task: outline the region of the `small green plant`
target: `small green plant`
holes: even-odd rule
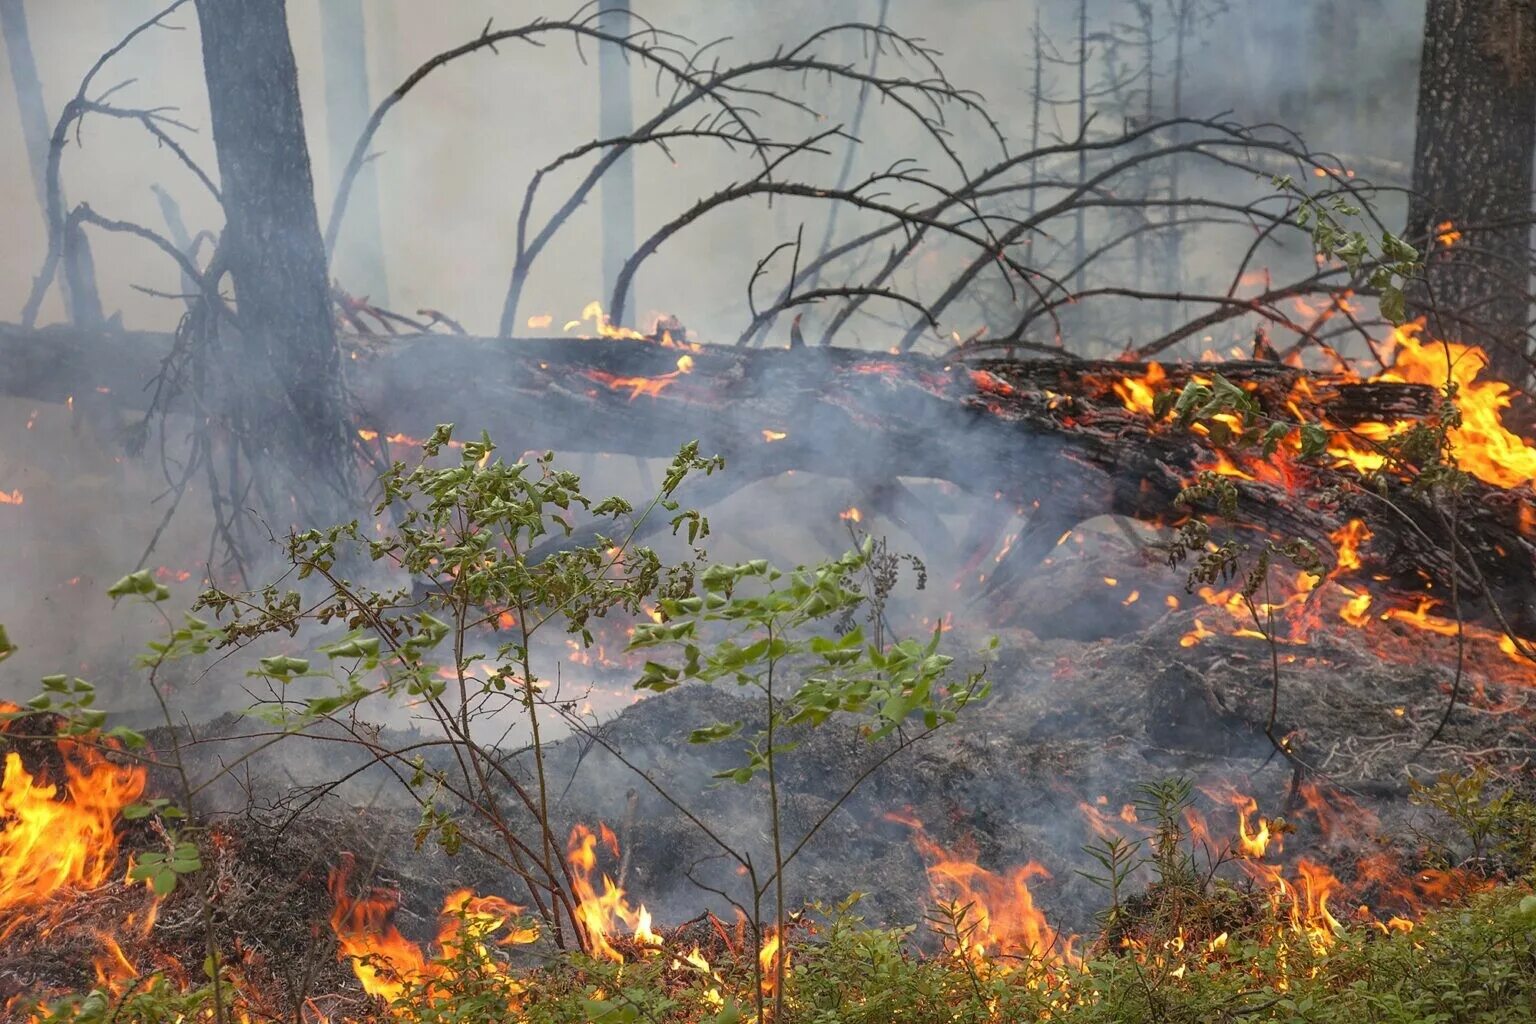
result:
[[[893,562],[882,546],[867,538],[859,548],[837,559],[782,572],[763,560],[709,567],[698,576],[699,594],[660,601],[661,622],[638,627],[630,643],[633,650],[675,651],[676,659],[648,661],[637,687],[661,693],[687,683],[726,682],[757,694],[761,709],[756,721],[721,722],[694,731],[688,739],[695,744],[735,743],[741,761],[717,777],[743,786],[761,777],[767,788],[771,861],[765,865],[721,843],[723,851],[737,860],[753,887],[749,915],[761,944],[762,904],[771,891],[781,941],[786,942],[785,873],[821,826],[874,768],[866,769],[801,837],[786,835],[781,815],[780,762],[799,745],[796,729],[813,729],[840,715],[854,719],[871,742],[895,739],[875,765],[955,719],[962,708],[989,693],[980,670],[951,681],[953,658],[940,652],[941,628],[925,640],[884,641],[883,603],[894,583]],[[786,957],[775,957],[773,992],[782,1000]],[[867,609],[870,632],[852,622],[859,609]]]
[[[1293,218],[1298,227],[1309,230],[1318,256],[1340,260],[1354,276],[1362,277],[1377,294],[1381,315],[1394,325],[1406,321],[1406,300],[1402,286],[1422,269],[1422,257],[1414,247],[1391,233],[1383,230],[1379,243],[1375,243],[1361,231],[1346,226],[1343,219],[1358,218],[1363,211],[1342,195],[1332,194],[1320,198],[1304,192],[1290,175],[1273,177],[1272,183],[1279,192],[1300,197]]]
[[[1469,772],[1443,772],[1431,784],[1410,779],[1410,801],[1437,813],[1460,831],[1466,846],[1459,850],[1447,847],[1440,856],[1453,866],[1467,866],[1484,874],[1516,874],[1536,864],[1536,804],[1520,797],[1512,787],[1494,787],[1496,777],[1486,767],[1478,766]]]

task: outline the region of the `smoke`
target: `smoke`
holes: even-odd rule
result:
[[[523,190],[540,168],[593,138],[599,120],[594,51],[559,37],[543,48],[514,43],[443,67],[390,114],[374,143],[377,208],[355,199],[341,230],[345,246],[360,223],[376,219],[392,308],[443,310],[476,335],[495,333],[511,273]],[[123,423],[84,394],[71,409],[0,397],[0,489],[24,492],[24,505],[0,505],[1,620],[23,649],[0,676],[0,698],[29,697],[36,676],[63,669],[115,688],[136,674],[130,658],[157,621],[142,610],[110,610],[105,586],[131,569],[166,518],[166,482],[155,459],[127,457],[112,435]],[[1347,5],[1238,0],[1192,23],[1185,39],[1178,113],[1282,122],[1345,160],[1388,170],[1405,166],[1412,145],[1413,73],[1423,3],[1392,0]],[[706,215],[644,263],[627,321],[646,326],[658,313],[676,314],[699,340],[731,343],[750,321],[746,291],[759,258],[798,235],[819,239],[828,205],[807,197],[738,203]],[[322,224],[342,173],[325,95],[327,48],[364,45],[373,101],[435,54],[473,38],[488,24],[570,15],[570,5],[369,0],[362,40],[326,40],[316,0],[292,0],[289,13]],[[1007,0],[895,1],[890,26],[931,46],[957,86],[980,93],[1011,153],[1032,136],[1035,5]],[[92,117],[64,150],[64,192],[107,216],[164,227],[156,185],[174,197],[189,231],[219,230],[217,204],[177,160],[133,123]],[[845,476],[799,473],[756,482],[712,511],[714,557],[808,561],[849,541],[835,512],[865,502],[876,479],[852,470]],[[767,56],[834,20],[875,19],[877,0],[706,3],[701,0],[633,0],[638,15],[698,42],[724,40],[710,54],[725,63]],[[1110,45],[1141,17],[1131,0],[1089,0],[1089,78],[1102,130],[1144,113],[1172,115],[1176,0],[1149,0],[1155,41],[1149,77],[1134,44]],[[175,106],[174,116],[198,131],[176,136],[199,166],[215,168],[195,16],[189,7],[171,19],[181,31],[149,31],[116,59],[98,81],[124,106]],[[135,0],[30,3],[31,37],[50,118],[56,115],[97,56],[159,5]],[[639,239],[686,211],[702,197],[759,172],[750,155],[707,141],[677,141],[668,153],[648,146],[635,157]],[[172,330],[181,314],[179,270],[132,237],[92,235],[103,305],[131,330]],[[546,314],[557,328],[602,293],[599,203],[579,208],[539,260],[519,307],[517,329]],[[24,146],[0,147],[0,311],[20,309],[47,244]],[[1077,2],[1048,0],[1038,13],[1047,37],[1041,142],[1076,135]],[[856,179],[908,156],[953,185],[961,179],[933,139],[897,104],[871,101],[854,166]],[[207,494],[196,489],[148,554],[148,566],[187,596],[208,566]],[[853,121],[858,87],[812,75],[772,83],[822,116],[771,112],[765,126],[793,137]],[[1240,230],[1208,244],[1186,244],[1167,274],[1196,292],[1225,281],[1246,240]],[[913,322],[912,310],[875,301],[838,341],[884,351]],[[603,458],[584,465],[591,493],[643,494],[658,465]],[[954,157],[974,169],[1003,152],[980,116],[948,111]],[[941,509],[941,524],[959,537],[989,498],[947,492],[932,481],[904,480]],[[898,284],[928,296],[971,251],[954,241],[934,248]],[[985,751],[968,799],[977,806],[1006,806],[1015,779],[1001,753]],[[997,283],[985,281],[943,316],[939,337],[985,325]],[[1268,184],[1190,164],[1183,193],[1261,194]],[[916,523],[882,525],[894,548],[918,552],[947,583],[959,562],[924,548],[927,535]],[[647,118],[671,94],[671,83],[637,61],[631,72],[638,119]],[[612,764],[584,777],[589,808],[622,815]],[[838,146],[796,159],[799,179],[834,184],[843,152]],[[870,57],[856,34],[840,33],[814,49],[829,61],[864,67]],[[562,167],[544,183],[534,220],[542,220],[585,171]],[[910,622],[957,611],[951,593],[927,593],[897,608]],[[1067,346],[1102,354],[1126,341],[1095,321]],[[21,139],[10,77],[0,88],[0,139]],[[716,808],[731,832],[748,834],[758,818],[719,799]],[[1144,78],[1106,93],[1109,52]],[[845,210],[839,231],[851,236],[880,222],[870,214]],[[1100,766],[1078,751],[1091,788],[1132,757]],[[818,424],[737,424],[744,429],[784,428],[815,443]],[[920,187],[895,184],[893,205],[932,201]],[[775,295],[789,272],[781,256],[757,296]],[[1115,328],[1143,340],[1158,327],[1136,325],[1122,306]],[[190,424],[173,418],[163,437],[174,458]],[[65,317],[56,288],[42,310],[45,323]],[[833,312],[821,306],[806,313],[811,338]],[[1049,827],[1036,825],[1028,842],[1066,841]],[[877,463],[900,466],[905,453],[895,440]],[[788,325],[780,320],[765,343],[786,345]],[[1037,799],[1028,814],[1058,814],[1058,804]],[[1115,229],[1108,219],[1094,218],[1095,239]],[[341,287],[361,292],[340,262]],[[750,463],[727,470],[753,478]]]

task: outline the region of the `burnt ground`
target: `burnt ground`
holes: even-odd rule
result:
[[[1050,639],[1020,630],[1002,633],[988,701],[964,711],[961,721],[876,768],[851,798],[833,810],[846,785],[885,751],[862,738],[855,724],[832,723],[802,736],[782,761],[786,835],[792,842],[825,815],[826,819],[789,873],[791,905],[865,892],[861,913],[874,924],[908,925],[923,922],[929,885],[909,827],[887,818],[893,813],[920,818],[931,838],[998,872],[1035,860],[1050,874],[1030,883],[1037,905],[1065,932],[1089,930],[1103,893],[1078,873],[1091,865],[1080,849],[1094,837],[1084,802],[1113,818],[1149,781],[1183,775],[1208,788],[1226,783],[1256,798],[1264,816],[1284,815],[1298,830],[1286,839],[1285,859],[1302,854],[1329,862],[1347,885],[1359,857],[1391,848],[1412,864],[1427,864],[1449,833],[1409,800],[1409,780],[1480,762],[1504,768],[1522,764],[1532,749],[1529,688],[1464,679],[1466,695],[1439,742],[1418,750],[1443,713],[1455,663],[1442,639],[1383,623],[1369,634],[1341,628],[1314,631],[1306,647],[1282,648],[1277,735],[1288,735],[1311,780],[1330,795],[1333,821],[1290,799],[1296,772],[1265,735],[1273,690],[1269,646],[1259,638],[1215,636],[1181,647],[1196,612],[1159,613],[1131,636],[1108,640]],[[469,846],[455,856],[412,835],[419,818],[401,797],[398,781],[374,767],[334,789],[307,784],[365,767],[354,748],[332,742],[289,740],[256,758],[204,801],[217,806],[209,882],[221,931],[235,933],[249,971],[269,974],[271,991],[335,992],[354,988],[329,939],[326,875],[344,850],[359,855],[359,881],[400,889],[399,926],[412,939],[430,939],[443,894],[463,885],[521,900],[510,872]],[[744,882],[717,847],[650,784],[589,739],[574,736],[552,745],[546,758],[557,820],[611,825],[626,854],[600,863],[666,926],[728,907],[714,889],[741,895]],[[689,685],[635,704],[603,725],[601,737],[726,841],[769,863],[765,788],[711,780],[738,756],[730,745],[694,746],[684,740],[690,728],[760,715],[757,705],[733,687]],[[83,931],[77,952],[67,941],[21,942],[0,973],[0,994],[89,982],[89,943]],[[155,948],[194,965],[203,929],[197,892],[181,892],[169,899],[156,928]],[[250,722],[229,717],[199,728],[187,755],[197,774],[238,749],[209,740],[248,731]],[[1218,839],[1235,833],[1236,812],[1216,797],[1196,794],[1201,809]],[[120,912],[129,895],[106,892],[78,913],[79,925]],[[947,638],[956,653],[979,648],[982,634],[961,624]],[[129,846],[153,847],[155,838],[137,826]],[[512,761],[527,777],[531,758]]]

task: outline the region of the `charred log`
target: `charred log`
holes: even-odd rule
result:
[[[1010,508],[1033,509],[1033,521],[992,576],[999,589],[1047,555],[1064,530],[1095,515],[1115,514],[1163,524],[1176,519],[1175,498],[1201,470],[1216,465],[1218,453],[1198,434],[1126,409],[1113,388],[1147,369],[1140,364],[1061,360],[960,362],[830,348],[774,349],[698,346],[687,351],[644,342],[559,339],[494,340],[416,335],[354,352],[347,389],[357,398],[355,422],[383,445],[392,433],[424,438],[438,422],[455,422],[464,430],[486,429],[510,452],[551,449],[664,458],[692,439],[736,466],[721,482],[748,481],[792,469],[850,480],[874,497],[897,478],[942,480]],[[1330,535],[1352,518],[1362,519],[1374,536],[1362,552],[1361,578],[1401,595],[1444,590],[1459,570],[1464,615],[1491,627],[1536,634],[1533,492],[1472,482],[1455,519],[1460,568],[1452,560],[1451,524],[1441,510],[1405,483],[1388,483],[1385,495],[1361,488],[1353,469],[1283,458],[1233,478],[1241,494],[1239,529],[1309,541],[1321,552],[1333,550]],[[107,338],[63,327],[34,332],[0,326],[0,359],[12,370],[0,388],[52,402],[104,387],[129,408],[147,403],[144,381],[154,377],[170,339],[143,334]],[[1306,374],[1306,416],[1345,428],[1364,422],[1420,419],[1434,412],[1434,388]],[[1262,361],[1221,365],[1223,376],[1248,387],[1265,409],[1286,417],[1304,370]],[[1177,390],[1198,367],[1172,365],[1162,386]]]

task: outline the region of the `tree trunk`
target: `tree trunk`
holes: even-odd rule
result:
[[[47,172],[51,131],[32,49],[23,0],[0,0],[0,32],[4,37],[24,141],[39,206],[46,222],[49,215]],[[104,321],[95,281],[94,266],[88,241],[77,225],[64,245],[65,266],[62,285],[65,302],[72,322],[81,327],[100,326]]]
[[[1413,294],[1414,311],[1431,315],[1431,329],[1438,335],[1484,346],[1490,353],[1495,371],[1506,381],[1523,384],[1531,372],[1526,326],[1531,268],[1529,220],[1536,136],[1536,14],[1528,0],[1428,0],[1419,84],[1416,143],[1406,236],[1428,254],[1425,284]],[[1462,234],[1453,239],[1447,222]]]
[[[241,337],[238,353],[228,367],[232,419],[255,482],[266,489],[267,513],[283,517],[268,525],[277,530],[294,517],[310,526],[350,514],[354,472],[322,240],[284,0],[196,0],[226,223],[219,250],[234,284]]]
[[[364,13],[361,0],[321,0],[320,8],[325,69],[326,125],[329,164],[333,183],[339,180],[357,139],[371,113]],[[346,290],[367,297],[377,306],[389,306],[380,221],[378,174],[371,162],[361,170],[351,190],[347,233],[337,240],[332,258],[337,277]]]
[[[634,155],[631,151],[623,154],[603,176],[601,186],[603,296],[612,296],[624,263],[635,251],[635,198]],[[600,139],[623,138],[634,131],[630,70],[627,53],[619,46],[603,43],[599,45]],[[623,36],[633,31],[629,0],[604,0],[600,17],[600,29],[610,35]],[[632,283],[628,303],[637,316],[640,311]],[[623,315],[623,310],[610,310],[615,319]]]

